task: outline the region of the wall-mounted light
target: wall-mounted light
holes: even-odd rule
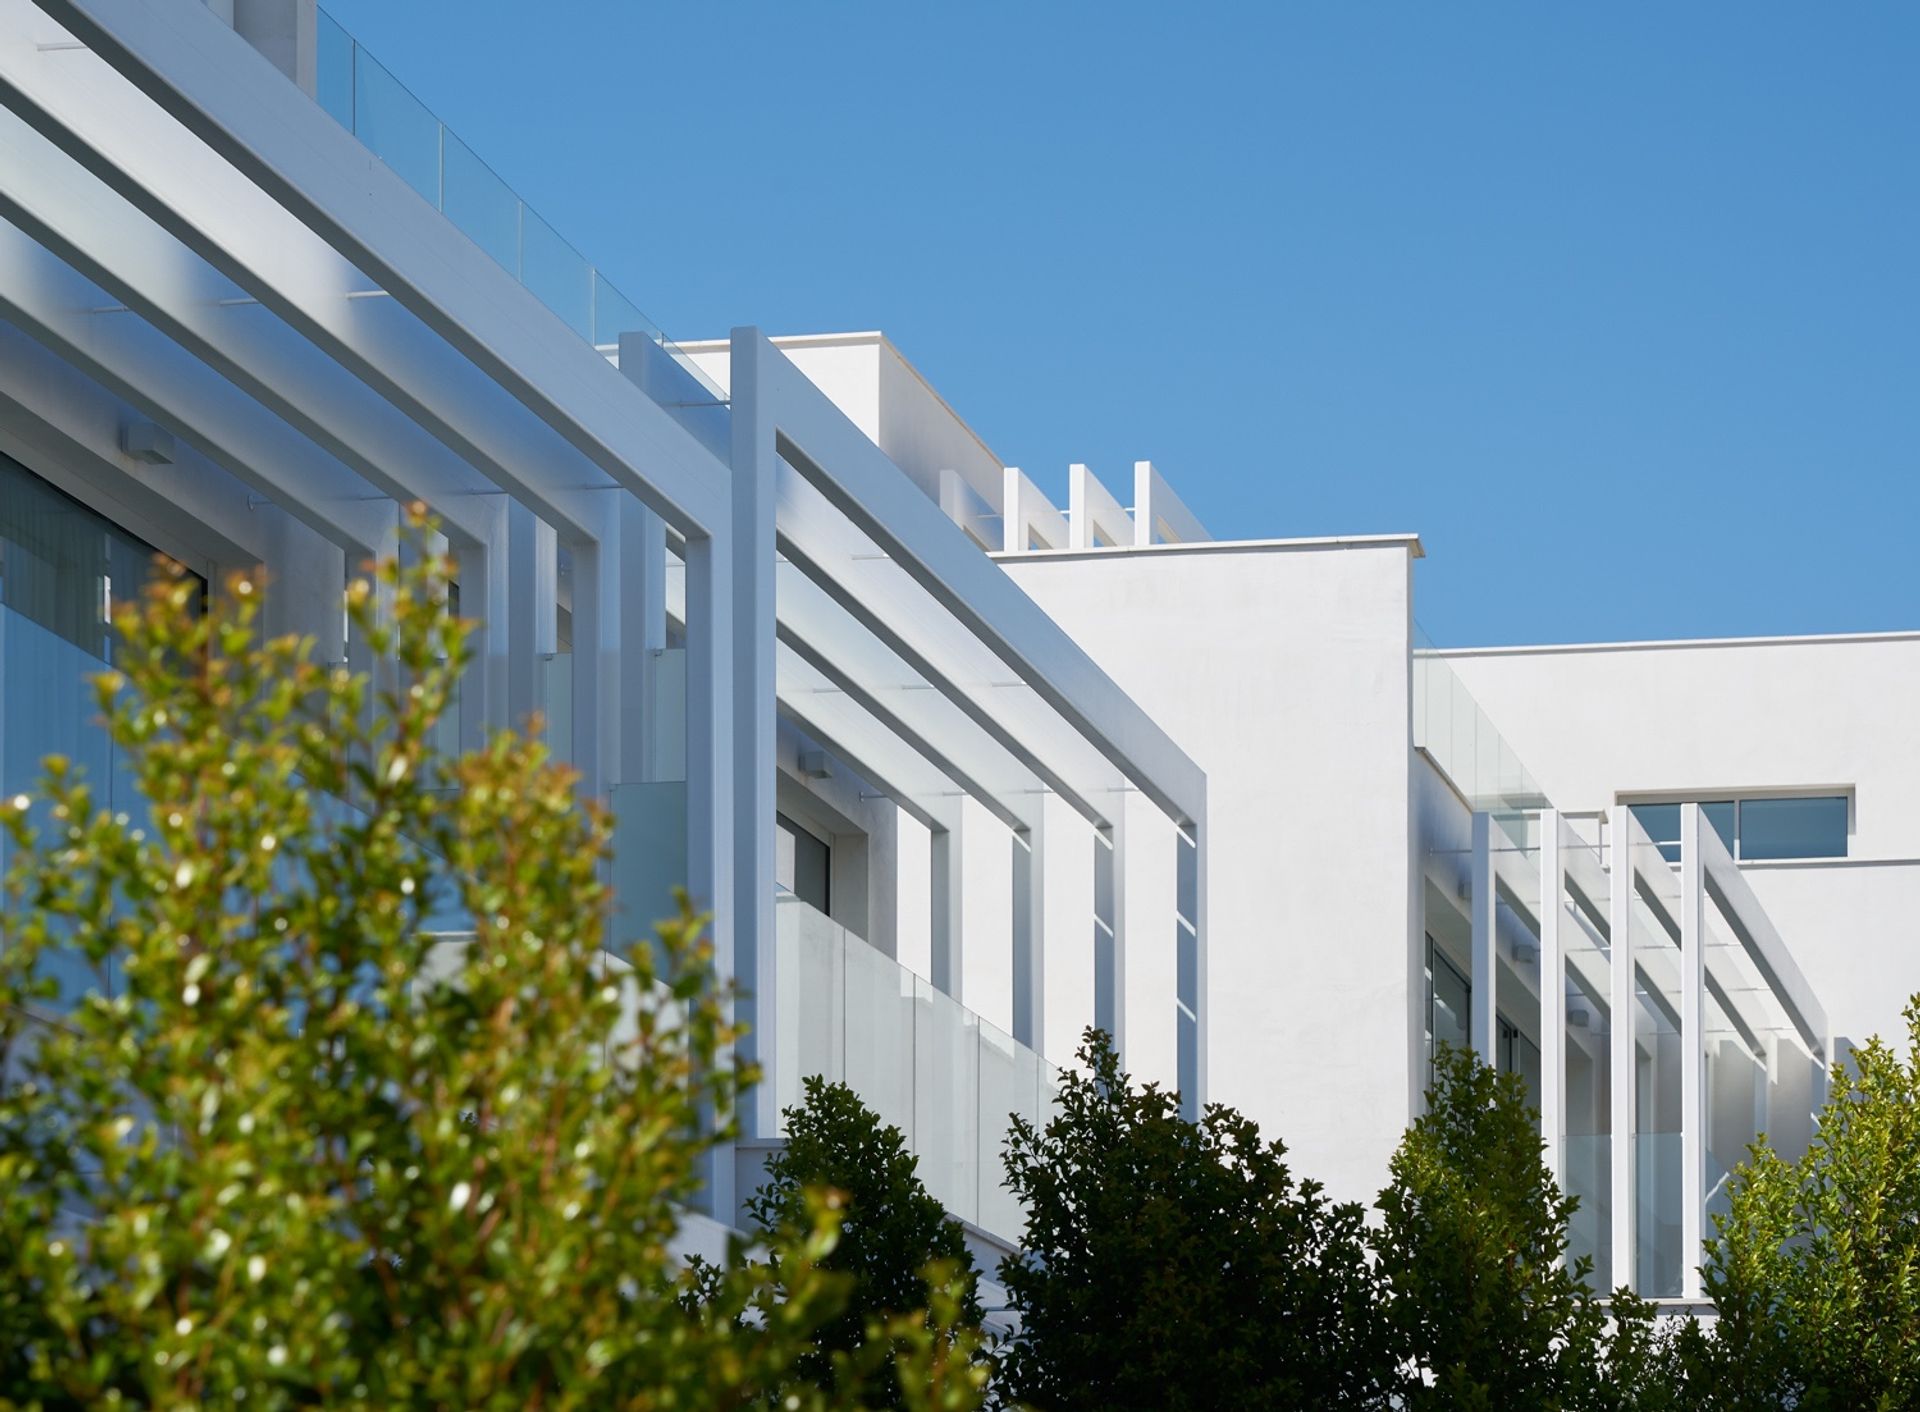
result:
[[[172,464],[175,459],[175,442],[172,433],[152,421],[143,419],[126,422],[120,428],[119,444],[122,451],[134,459],[150,464]]]
[[[798,758],[799,771],[803,777],[811,779],[823,779],[831,776],[832,768],[827,752],[821,749],[808,749],[800,752]]]

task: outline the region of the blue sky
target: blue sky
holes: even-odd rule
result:
[[[1081,459],[1123,488],[1134,458],[1152,458],[1220,538],[1418,530],[1430,555],[1417,569],[1417,615],[1442,644],[1920,629],[1920,6],[1897,4],[1190,4],[688,0],[672,5],[604,0],[326,0],[329,10],[667,330],[690,339],[755,322],[771,333],[883,328],[998,453],[1063,501],[1067,463]]]

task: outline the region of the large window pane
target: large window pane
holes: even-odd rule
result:
[[[1736,820],[1736,806],[1733,800],[1702,803],[1702,811],[1708,824],[1713,828],[1730,854],[1735,852]]]
[[[1739,809],[1740,857],[1744,860],[1819,858],[1846,857],[1847,851],[1848,800],[1842,797],[1756,799],[1742,800]]]

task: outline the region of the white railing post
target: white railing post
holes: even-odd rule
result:
[[[1701,837],[1704,816],[1698,803],[1685,803],[1681,811],[1681,1024],[1680,1028],[1682,1136],[1681,1212],[1683,1297],[1695,1301],[1703,1296],[1700,1272],[1704,1221],[1706,1144],[1704,1011],[1705,1007],[1705,895]]]
[[[1636,1213],[1634,1110],[1636,1067],[1635,1017],[1637,1012],[1632,929],[1633,866],[1631,840],[1632,819],[1627,805],[1614,805],[1609,818],[1610,864],[1609,930],[1610,952],[1609,1132],[1612,1269],[1611,1284],[1635,1288]]]
[[[1497,980],[1495,882],[1496,875],[1492,815],[1484,810],[1472,814],[1471,946],[1470,955],[1470,1042],[1477,1055],[1490,1066],[1497,1062]]]

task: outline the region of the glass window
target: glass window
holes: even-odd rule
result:
[[[1845,796],[1712,799],[1700,802],[1703,813],[1729,851],[1739,861],[1847,857],[1848,801]],[[1680,862],[1680,803],[1646,803],[1632,805],[1631,810],[1668,862]]]
[[[776,883],[825,915],[830,915],[830,845],[784,814],[776,814]]]
[[[1848,800],[1844,796],[1753,799],[1739,801],[1740,858],[1747,860],[1835,858],[1847,856]]]
[[[0,455],[0,600],[5,607],[103,662],[112,660],[110,618],[117,604],[137,594],[155,573],[157,551],[8,458]]]
[[[1429,1063],[1441,1043],[1463,1048],[1468,1042],[1470,1016],[1470,985],[1466,978],[1441,954],[1430,935],[1426,938],[1427,950],[1428,1021],[1427,1030]]]
[[[1633,804],[1632,811],[1667,861],[1678,862],[1680,858],[1680,828],[1681,804],[1677,803]],[[1709,824],[1715,829],[1729,853],[1736,854],[1736,814],[1734,800],[1703,801],[1702,810]]]

